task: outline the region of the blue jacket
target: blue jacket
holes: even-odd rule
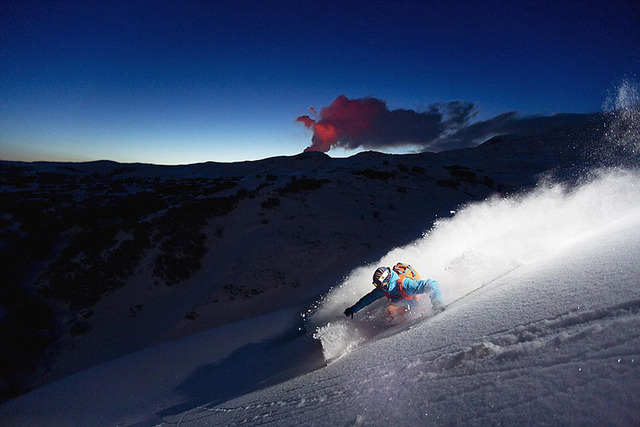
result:
[[[398,281],[400,277],[395,271],[391,270],[390,280],[384,290],[377,287],[363,297],[351,307],[355,313],[361,310],[365,307],[388,294],[389,298],[395,301],[402,300],[406,300],[410,302],[415,302],[415,300],[407,300],[402,293]],[[441,303],[441,294],[439,285],[437,281],[428,279],[426,280],[414,280],[406,276],[402,282],[402,290],[409,296],[416,296],[421,294],[428,293],[433,304]]]

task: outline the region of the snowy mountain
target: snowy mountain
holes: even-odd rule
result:
[[[9,425],[84,425],[139,424],[222,425],[238,423],[319,424],[462,423],[638,423],[640,415],[632,401],[638,390],[638,342],[640,209],[637,145],[613,144],[604,137],[613,117],[605,115],[562,115],[544,120],[526,133],[497,136],[476,148],[401,156],[368,152],[340,160],[317,153],[232,164],[211,163],[173,167],[109,164],[0,163],[2,252],[7,260],[2,276],[10,278],[1,312],[3,325],[2,382],[6,397],[39,387],[0,406],[0,420]],[[429,319],[430,307],[414,322],[390,326],[375,321],[384,301],[350,320],[340,313],[368,290],[374,267],[404,260],[441,284],[448,310]]]

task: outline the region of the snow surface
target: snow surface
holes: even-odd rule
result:
[[[412,264],[422,275],[439,280],[448,307],[445,312],[411,325],[386,326],[367,320],[384,302],[347,320],[340,313],[370,288],[370,277],[376,265],[366,265],[353,271],[344,281],[304,314],[307,321],[303,328],[298,314],[307,307],[296,307],[231,324],[140,351],[68,377],[1,405],[0,425],[227,425],[240,424],[315,425],[462,424],[466,425],[521,424],[639,425],[640,415],[637,399],[640,392],[640,178],[638,173],[609,170],[571,192],[560,186],[544,185],[530,194],[508,199],[493,199],[463,207],[453,218],[439,221],[431,232],[412,244],[392,250],[376,264],[389,265],[400,260]]]

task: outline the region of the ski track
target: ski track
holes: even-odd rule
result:
[[[610,390],[593,391],[591,387],[602,387],[602,381],[612,376],[624,378],[640,374],[640,351],[626,351],[629,339],[640,343],[640,301],[636,300],[610,308],[567,313],[496,333],[461,349],[453,345],[401,358],[394,367],[387,363],[367,367],[376,375],[364,375],[365,380],[348,379],[342,389],[336,390],[334,381],[346,379],[336,374],[310,385],[295,381],[276,392],[298,397],[269,401],[252,401],[240,406],[201,407],[172,419],[165,419],[166,424],[194,425],[245,424],[275,425],[290,424],[292,420],[303,420],[304,425],[322,424],[326,407],[331,406],[332,419],[341,418],[338,414],[350,412],[350,407],[341,402],[362,400],[366,402],[380,392],[385,379],[406,375],[409,383],[430,383],[424,399],[424,408],[440,415],[436,422],[470,425],[503,424],[517,423],[522,420],[505,418],[518,407],[525,408],[521,412],[535,413],[532,408],[548,402],[546,398],[552,396],[559,406],[572,401],[579,390],[590,390],[591,399],[602,393],[617,393],[615,377]],[[493,395],[501,389],[525,391],[521,393],[500,393],[501,399],[494,400],[479,413],[476,406],[466,410],[465,400],[476,400],[478,395]],[[543,415],[537,421],[534,417],[530,422],[548,422],[571,423],[565,412],[560,411],[558,416]],[[539,383],[527,384],[528,373],[532,368],[550,387],[535,387]],[[359,421],[368,424],[384,424],[383,420],[361,417]],[[619,405],[628,408],[634,398],[622,396]],[[575,381],[567,385],[565,380],[567,371],[575,372]],[[535,362],[524,367],[519,359],[533,357]],[[445,383],[455,383],[455,397],[451,393]],[[633,422],[633,418],[617,420],[624,424]],[[595,345],[599,346],[597,350],[578,350]],[[457,408],[453,415],[447,415],[452,405]],[[554,349],[552,357],[545,354],[548,348]],[[606,422],[612,419],[598,418],[594,413],[595,420]],[[400,401],[403,393],[401,389],[396,391]]]

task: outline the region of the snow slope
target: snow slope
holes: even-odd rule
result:
[[[288,350],[286,343],[299,336],[298,327],[300,323],[299,308],[294,307],[264,316],[219,327],[140,351],[108,362],[39,388],[0,407],[0,425],[23,426],[78,426],[151,424],[165,408],[178,408],[187,405],[227,399],[240,391],[250,388],[255,380],[274,374],[274,370],[286,371],[290,366],[277,363],[264,371],[251,370],[251,364],[264,369],[265,356],[274,348]],[[317,345],[315,353],[309,346],[309,341],[301,341],[299,347],[303,347],[308,355],[309,362],[298,361],[298,369],[305,371],[322,365],[322,357]],[[206,389],[209,382],[222,385],[211,391]]]
[[[165,425],[216,425],[253,424],[300,425],[388,425],[461,424],[466,425],[513,424],[637,425],[640,419],[637,397],[640,392],[640,266],[640,182],[637,176],[607,176],[558,201],[558,190],[539,191],[519,204],[533,208],[549,207],[567,226],[562,233],[550,223],[557,240],[507,273],[498,265],[496,278],[471,295],[452,304],[445,312],[399,334],[363,343],[327,367],[279,385],[217,405],[204,405],[165,419]],[[538,241],[539,235],[510,229],[505,241],[516,240],[525,248]],[[473,207],[453,222],[464,228],[475,210],[499,211],[495,201]],[[528,225],[517,220],[517,210],[499,220],[506,226],[521,224],[526,231]],[[418,257],[419,245],[394,251],[393,256]],[[474,261],[461,263],[453,269],[464,270],[478,264]],[[526,220],[535,220],[540,210],[533,209]],[[537,229],[545,240],[545,227]],[[445,294],[451,285],[443,280]],[[331,293],[326,301],[340,298]],[[601,217],[601,209],[612,211]],[[492,218],[489,211],[479,217]],[[479,223],[476,230],[480,232],[485,224]]]
[[[404,331],[399,325],[395,334],[369,330],[365,312],[347,320],[339,313],[370,288],[371,264],[357,269],[309,311],[308,333],[300,329],[300,306],[227,325],[135,353],[37,389],[0,407],[0,422],[4,425],[226,425],[239,424],[318,425],[459,424],[472,425],[529,423],[638,425],[640,418],[636,397],[640,391],[640,231],[640,176],[633,172],[606,171],[572,192],[558,186],[547,186],[519,198],[489,200],[467,206],[450,219],[441,221],[421,241],[393,250],[378,262],[385,265],[400,260],[413,264],[423,275],[439,279],[449,309]],[[323,367],[322,355],[334,361]]]

